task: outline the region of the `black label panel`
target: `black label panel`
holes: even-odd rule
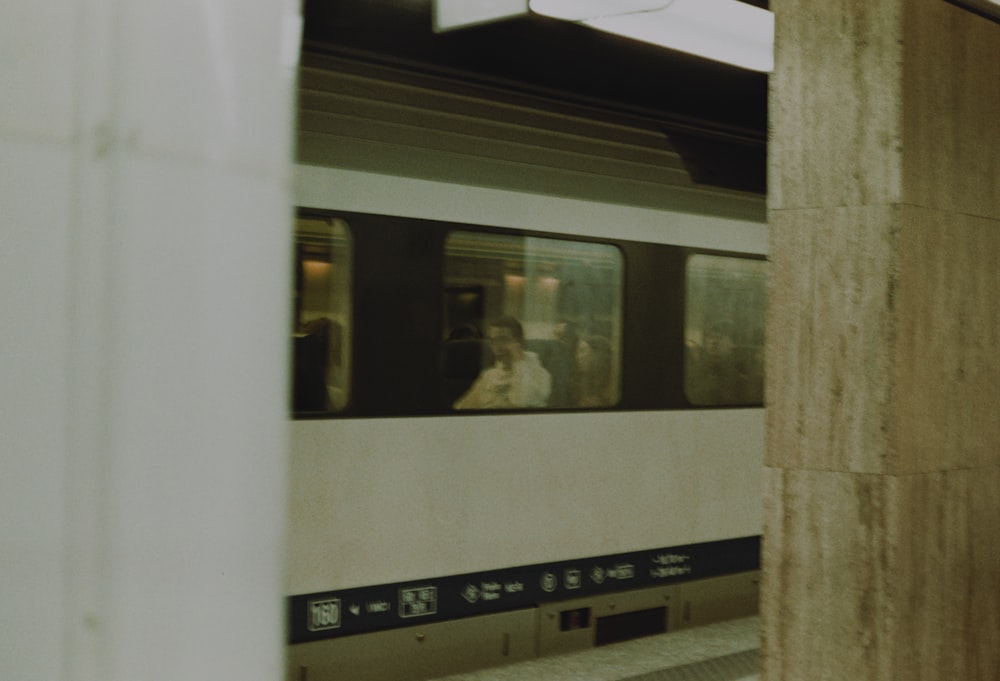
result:
[[[383,585],[291,596],[288,600],[288,643],[299,643],[387,629],[530,607],[584,596],[643,588],[759,569],[760,536],[742,538],[618,554]]]

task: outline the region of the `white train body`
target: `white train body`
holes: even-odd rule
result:
[[[764,412],[759,399],[755,404],[677,408],[621,408],[452,413],[446,408],[419,415],[373,415],[352,411],[292,419],[287,569],[289,608],[288,678],[421,678],[599,643],[601,614],[649,607],[649,599],[674,602],[662,628],[744,614],[756,608],[756,565],[726,566],[728,542],[749,540],[752,552],[761,532]],[[333,218],[343,213],[412,219],[473,229],[514,230],[536,236],[645,244],[764,260],[769,248],[762,196],[696,186],[671,150],[645,148],[664,144],[655,130],[558,111],[544,111],[516,98],[485,103],[481,92],[444,95],[423,82],[411,82],[307,61],[303,76],[294,198],[300,210]],[[620,589],[575,600],[574,586],[608,587],[607,577],[669,577],[643,594]],[[625,308],[624,334],[641,334],[664,310]],[[700,545],[712,548],[718,565],[703,576],[681,548]],[[684,578],[736,573],[736,582],[691,581]],[[474,608],[488,605],[494,619],[481,623]],[[374,313],[355,302],[354,319]],[[626,288],[643,288],[648,282],[626,278]],[[501,607],[507,597],[520,599],[515,607]],[[365,341],[354,339],[351,348],[359,353]],[[533,601],[525,594],[533,589],[543,597]]]
[[[510,566],[761,534],[764,409],[741,409],[508,414],[453,417],[305,420],[293,421],[289,537],[289,593],[307,593],[477,571]],[[588,236],[606,236],[760,255],[767,252],[767,232],[764,223],[574,200],[311,166],[297,167],[296,202],[312,208],[379,213]]]

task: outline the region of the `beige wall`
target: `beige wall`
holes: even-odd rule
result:
[[[777,67],[772,79],[769,202],[774,270],[769,330],[767,493],[765,512],[763,622],[765,679],[974,679],[1000,679],[1000,552],[996,543],[1000,511],[1000,354],[1000,318],[994,300],[1000,280],[1000,26],[940,0],[842,0],[820,3],[803,0],[773,0],[777,29]]]

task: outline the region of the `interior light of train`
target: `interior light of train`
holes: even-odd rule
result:
[[[327,277],[332,265],[328,262],[324,262],[317,260],[307,259],[303,261],[303,267],[308,278],[321,279]]]
[[[562,0],[530,0],[529,5],[533,13],[579,23],[600,30],[756,71],[771,72],[773,68],[774,13],[737,0]]]
[[[551,276],[543,276],[539,278],[539,283],[542,288],[548,290],[554,290],[558,288],[559,284],[559,279],[555,277]]]

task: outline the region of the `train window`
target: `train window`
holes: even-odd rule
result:
[[[301,217],[296,222],[294,275],[295,279],[292,330],[293,344],[292,411],[296,413],[327,413],[341,411],[349,400],[352,303],[351,289],[352,271],[351,232],[344,220]]]
[[[442,365],[445,399],[456,409],[551,408],[594,408],[615,406],[620,394],[622,320],[623,258],[617,247],[604,244],[484,232],[458,231],[449,234],[445,243],[444,305],[442,339],[444,354]]]
[[[762,260],[702,254],[688,256],[686,271],[685,330],[686,355],[685,360],[685,394],[692,404],[704,406],[759,404],[763,401],[763,343],[767,280],[767,262]]]

